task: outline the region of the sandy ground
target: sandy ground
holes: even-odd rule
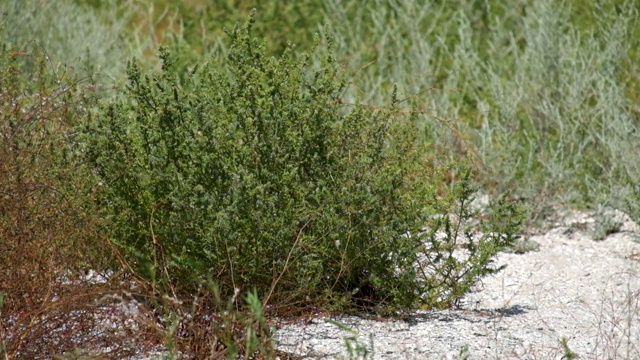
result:
[[[615,219],[618,223],[603,241],[593,241],[594,217],[586,213],[572,212],[564,215],[549,232],[528,237],[540,245],[539,250],[520,254],[504,253],[499,256],[497,264],[508,264],[507,268],[498,274],[485,278],[475,291],[464,298],[461,308],[454,310],[412,313],[403,319],[377,321],[351,317],[321,318],[302,324],[288,324],[278,330],[278,348],[312,359],[348,358],[345,341],[353,347],[361,346],[359,358],[390,359],[562,359],[565,352],[560,340],[565,339],[569,349],[584,359],[640,359],[640,232],[638,226],[622,213],[615,212]],[[354,332],[340,330],[331,320],[337,321],[350,327]]]

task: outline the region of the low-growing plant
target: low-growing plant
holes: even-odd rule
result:
[[[461,177],[454,185],[450,193],[450,207],[446,209],[442,215],[430,218],[425,244],[421,251],[421,256],[418,262],[419,278],[424,280],[421,296],[428,299],[425,303],[431,306],[447,307],[452,304],[457,305],[459,300],[484,276],[495,273],[506,267],[506,264],[496,268],[492,266],[495,255],[504,250],[511,249],[515,246],[519,237],[517,233],[524,220],[524,213],[515,203],[507,201],[505,196],[490,206],[490,211],[476,223],[472,221],[479,216],[479,210],[472,210],[469,205],[473,202],[474,189],[471,185],[470,173],[468,169],[460,173]]]
[[[181,297],[195,292],[208,276],[218,282],[223,298],[255,288],[259,297],[275,311],[319,305],[347,308],[356,305],[429,306],[450,304],[481,276],[491,272],[490,261],[497,252],[513,243],[522,216],[512,205],[500,202],[484,226],[482,240],[472,242],[469,231],[465,233],[469,258],[455,262],[453,252],[462,234],[461,222],[448,220],[452,209],[461,221],[473,215],[469,211],[471,189],[466,180],[448,188],[444,183],[452,167],[440,164],[415,127],[421,112],[399,109],[400,101],[393,92],[388,106],[376,108],[342,101],[347,85],[331,52],[331,39],[327,39],[326,55],[316,62],[288,47],[280,57],[266,57],[264,46],[251,35],[253,20],[230,31],[231,42],[228,61],[221,65],[214,60],[182,79],[176,73],[174,57],[161,47],[162,72],[143,74],[135,60],[128,64],[129,83],[121,100],[106,105],[83,130],[86,156],[101,184],[98,201],[110,223],[105,230],[138,274],[152,282],[159,292]],[[416,266],[425,240],[431,241],[431,250],[449,252],[424,264],[419,272]],[[431,235],[443,228],[448,238],[438,241]],[[432,282],[433,272],[445,280]]]
[[[569,346],[568,342],[570,342],[568,338],[563,336],[560,340],[560,343],[563,349],[564,353],[562,359],[565,360],[573,360],[579,358],[578,354],[573,351]]]
[[[347,357],[339,356],[336,358],[341,359],[357,360],[362,359],[362,360],[373,359],[375,354],[375,350],[373,338],[373,334],[369,334],[369,342],[368,346],[358,339],[359,335],[357,330],[343,323],[328,318],[327,321],[342,330],[348,332],[348,335],[344,336],[344,344]]]
[[[523,254],[534,251],[538,251],[540,247],[539,243],[533,240],[524,238],[519,238],[514,245],[509,251],[514,253],[517,254]]]
[[[273,338],[273,325],[267,322],[263,306],[255,291],[248,291],[244,297],[238,291],[225,301],[221,296],[219,286],[209,278],[199,290],[188,298],[174,298],[167,295],[156,297],[156,318],[158,326],[164,338],[165,358],[214,359],[226,358],[231,359],[243,358],[264,359],[272,359],[285,353],[276,350]],[[238,309],[238,302],[247,308]]]
[[[588,228],[592,239],[599,241],[606,239],[610,235],[619,232],[623,225],[623,221],[620,217],[612,208],[601,205],[597,205],[595,210],[594,217],[594,223]]]

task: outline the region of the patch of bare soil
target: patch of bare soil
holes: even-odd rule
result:
[[[591,214],[570,211],[549,231],[528,238],[540,245],[538,250],[522,254],[504,253],[497,258],[497,265],[507,264],[507,268],[493,276],[485,278],[475,291],[464,298],[458,310],[415,312],[402,319],[379,321],[344,316],[331,319],[315,319],[308,323],[282,325],[277,335],[279,349],[311,359],[349,358],[345,341],[350,343],[355,358],[400,359],[560,359],[572,352],[582,359],[640,359],[640,230],[625,214],[614,212],[611,218],[615,224],[608,224],[603,241],[593,240],[599,225]],[[353,332],[339,329],[331,320],[347,325]]]

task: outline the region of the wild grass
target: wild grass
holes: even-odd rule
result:
[[[309,49],[313,32],[327,33],[334,40],[336,57],[351,76],[352,85],[345,95],[346,102],[358,98],[370,106],[380,105],[394,85],[398,86],[400,99],[423,110],[426,118],[430,115],[449,120],[447,124],[422,119],[422,123],[429,135],[427,141],[451,151],[452,156],[469,156],[482,174],[480,181],[486,191],[497,193],[510,189],[532,209],[532,220],[542,220],[548,209],[556,205],[591,207],[600,204],[623,208],[639,175],[634,155],[637,151],[638,97],[640,86],[638,67],[640,29],[637,10],[626,1],[602,2],[507,1],[409,2],[386,0],[368,2],[352,1],[300,2],[290,6],[277,5],[266,2],[240,2],[230,11],[226,2],[203,3],[195,0],[174,5],[164,1],[140,2],[150,11],[135,20],[137,38],[166,28],[166,42],[200,60],[209,56],[225,62],[224,28],[230,29],[235,22],[242,22],[253,5],[258,8],[256,33],[269,34],[267,42],[273,54],[279,54],[289,40],[302,50]]]
[[[128,34],[127,27],[132,18],[131,8],[117,5],[115,1],[101,1],[100,11],[72,0],[50,1],[37,0],[33,1],[5,0],[0,2],[0,13],[4,15],[0,19],[0,36],[3,46],[9,46],[16,52],[42,51],[58,71],[74,70],[92,78],[91,82],[110,86],[125,75],[126,58],[141,56],[148,47],[148,41],[139,41],[134,44]],[[25,71],[35,71],[35,69],[24,68]],[[29,66],[29,62],[24,62],[25,66]]]
[[[398,83],[404,97],[435,114],[454,123],[463,136],[451,136],[448,127],[443,127],[430,139],[435,143],[476,156],[482,166],[484,188],[488,191],[512,189],[533,208],[532,217],[542,216],[542,207],[557,205],[592,206],[600,202],[614,202],[620,207],[630,190],[627,180],[637,181],[637,132],[638,114],[634,99],[638,81],[637,68],[634,64],[637,14],[633,7],[622,4],[614,10],[594,7],[590,25],[586,27],[582,18],[577,18],[570,4],[549,1],[485,2],[477,8],[469,3],[454,9],[438,2],[381,2],[365,9],[347,1],[329,3],[327,30],[335,39],[338,51],[354,70],[354,92],[373,102],[381,101],[380,91]]]

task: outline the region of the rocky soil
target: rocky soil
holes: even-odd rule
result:
[[[421,311],[409,314],[400,319],[367,319],[346,316],[318,318],[303,322],[280,325],[277,338],[279,349],[311,359],[349,358],[347,346],[351,346],[352,358],[393,359],[561,359],[572,351],[582,359],[640,359],[640,233],[639,227],[620,211],[610,211],[605,217],[576,212],[567,213],[547,232],[530,236],[529,240],[539,244],[539,249],[522,254],[506,253],[499,255],[497,265],[508,264],[507,268],[498,274],[484,279],[475,291],[464,298],[460,309],[441,311]],[[352,331],[341,329],[335,322],[348,326]]]

